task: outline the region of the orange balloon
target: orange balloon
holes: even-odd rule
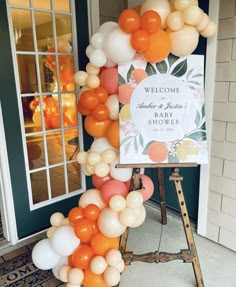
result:
[[[103,121],[109,118],[109,111],[106,105],[104,104],[99,104],[95,107],[96,108],[92,110],[91,114],[95,119],[99,121]]]
[[[122,31],[126,33],[132,33],[140,28],[140,17],[138,13],[135,10],[131,9],[125,9],[120,15],[118,21],[118,23]]]
[[[106,134],[107,139],[112,146],[116,148],[119,148],[120,144],[119,126],[119,122],[118,120],[116,121],[112,121],[110,125],[109,125],[107,129]]]
[[[77,125],[77,118],[76,107],[69,107],[69,109],[68,107],[64,113],[66,122],[68,125],[69,126],[73,126]]]
[[[105,103],[108,98],[108,96],[109,96],[107,91],[104,87],[100,86],[94,89],[94,91],[98,96],[100,104],[101,103]]]
[[[98,95],[92,90],[86,90],[80,95],[80,99],[79,100],[80,104],[85,108],[89,109],[89,110],[93,109],[98,105],[99,101]]]
[[[74,230],[76,235],[81,241],[85,243],[89,243],[90,240],[93,234],[93,224],[89,219],[83,218],[81,218],[76,221]]]
[[[137,30],[133,33],[132,33],[130,41],[132,48],[138,52],[143,52],[145,51],[149,48],[150,42],[148,33],[145,31],[140,29],[138,30]]]
[[[135,10],[140,16],[141,6],[143,5],[139,5],[133,8],[133,10]]]
[[[100,122],[96,120],[93,116],[89,115],[90,116],[87,116],[84,122],[84,127],[88,134],[94,137],[104,137],[106,133],[106,131],[111,122],[112,121],[108,119],[104,121],[100,121]]]
[[[83,213],[84,217],[92,221],[93,221],[97,220],[99,215],[101,211],[101,210],[97,205],[93,204],[88,204],[90,205],[87,205],[84,209]]]
[[[160,15],[156,12],[152,10],[148,10],[142,15],[140,19],[140,23],[141,29],[145,31],[150,34],[157,33],[161,28],[161,19]]]
[[[92,110],[90,110],[86,108],[81,105],[80,101],[78,101],[77,106],[77,111],[81,114],[85,116],[89,115],[91,111]]]
[[[147,62],[151,62],[153,63],[160,62],[166,58],[170,52],[171,48],[171,45],[170,40],[168,35],[165,31],[161,29],[159,32],[150,35],[150,47],[142,54],[144,58]]]
[[[68,219],[71,223],[75,223],[76,221],[77,220],[81,218],[83,218],[83,208],[79,207],[75,207],[71,209],[68,215]]]
[[[87,245],[80,245],[80,246],[76,248],[72,254],[72,262],[74,266],[80,269],[87,269],[89,266],[90,262],[94,255],[94,253],[91,247]]]
[[[104,235],[100,232],[99,231],[96,235],[92,236],[90,243],[92,249],[94,253],[94,254],[98,255],[105,256],[106,252],[110,249],[118,249],[119,247],[119,237],[111,238]]]
[[[94,273],[88,268],[89,269],[84,270],[84,275],[83,286],[86,287],[109,287],[106,283],[103,278],[103,275],[101,274],[98,275]]]

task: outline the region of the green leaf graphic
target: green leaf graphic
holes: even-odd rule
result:
[[[195,119],[195,123],[197,127],[198,127],[201,120],[201,116],[199,112],[197,110],[196,118]]]
[[[202,130],[197,130],[187,136],[187,138],[189,138],[194,140],[203,139],[201,140],[206,140],[206,131]]]
[[[196,81],[190,81],[192,80],[188,81],[188,83],[190,83],[194,85],[200,85],[200,83]]]
[[[185,59],[185,60],[179,63],[173,70],[171,74],[174,76],[179,77],[181,77],[186,73],[187,69],[187,59]]]
[[[170,67],[177,61],[178,61],[179,57],[172,55],[174,54],[169,54],[168,58],[168,62]]]
[[[127,81],[128,83],[131,77],[131,74],[134,69],[134,66],[132,65],[131,64],[130,68],[127,73]]]
[[[130,143],[129,141],[125,147],[125,153],[127,154],[129,150],[131,144],[131,140]]]
[[[142,136],[140,132],[139,138],[139,142],[142,148],[143,146],[144,148],[144,141]]]
[[[189,85],[189,88],[192,90],[196,90],[196,87]]]
[[[168,159],[168,163],[178,163],[179,161],[179,159],[175,156],[177,155],[169,154]]]
[[[192,68],[192,70],[191,68],[187,74],[186,78],[189,79],[190,76],[194,70],[194,68]]]
[[[126,83],[125,79],[119,74],[118,75],[118,82],[119,86],[120,86]]]
[[[205,106],[204,103],[201,109],[202,118],[203,117],[205,117]]]
[[[164,59],[162,62],[156,64],[156,67],[158,71],[162,74],[166,74],[168,69],[167,65]]]
[[[196,74],[192,76],[192,78],[201,77],[203,77],[203,74]]]
[[[142,153],[143,155],[147,155],[148,154],[148,150],[151,144],[155,142],[157,142],[153,140],[151,141],[147,144],[146,145]]]
[[[148,62],[146,66],[145,71],[147,72],[148,76],[152,75],[157,73],[157,72],[153,66]]]
[[[129,136],[125,138],[119,143],[122,145],[126,144],[127,142],[132,141],[133,137],[134,136]]]
[[[137,139],[135,136],[134,145],[134,149],[137,154],[138,152],[138,144]]]

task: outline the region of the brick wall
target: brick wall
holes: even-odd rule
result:
[[[207,237],[235,251],[236,251],[236,0],[220,0],[220,10],[218,32],[217,55],[216,75],[215,90],[213,112],[212,142],[211,154],[210,173],[208,212]]]

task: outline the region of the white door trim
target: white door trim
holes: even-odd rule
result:
[[[211,145],[212,123],[212,119],[214,99],[215,82],[216,64],[217,42],[217,32],[214,37],[208,39],[207,46],[206,61],[205,84],[205,98],[206,118],[207,138],[208,142],[209,164],[205,165],[201,165],[200,174],[199,200],[198,223],[198,228],[197,230],[200,235],[206,236],[207,226],[207,219],[208,201],[209,189],[210,167],[210,157]],[[209,0],[209,17],[218,24],[219,18],[219,0]]]

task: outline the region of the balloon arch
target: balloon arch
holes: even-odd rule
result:
[[[77,207],[71,209],[67,217],[58,211],[50,217],[51,226],[47,232],[47,238],[38,242],[33,249],[32,256],[34,264],[40,269],[46,270],[51,269],[55,277],[66,283],[66,287],[107,287],[117,285],[120,281],[121,273],[126,269],[119,247],[119,237],[123,234],[127,227],[136,228],[144,222],[146,214],[143,203],[152,196],[154,189],[153,181],[145,174],[141,175],[144,188],[142,190],[129,192],[130,181],[132,174],[132,168],[115,168],[119,161],[119,117],[129,117],[129,105],[133,87],[145,77],[144,71],[138,69],[132,71],[132,82],[121,85],[119,81],[117,65],[126,63],[139,56],[147,62],[156,63],[163,61],[170,53],[177,57],[183,57],[192,53],[197,47],[200,35],[204,37],[213,36],[216,30],[216,24],[199,8],[197,0],[145,0],[143,4],[132,9],[126,9],[119,16],[118,23],[112,22],[107,22],[101,25],[96,33],[92,35],[86,54],[89,60],[85,71],[77,71],[74,75],[74,82],[81,87],[77,104],[77,111],[85,117],[84,127],[88,134],[95,138],[88,152],[80,151],[77,155],[77,160],[86,176],[91,176],[94,188],[85,191],[80,198]]]

